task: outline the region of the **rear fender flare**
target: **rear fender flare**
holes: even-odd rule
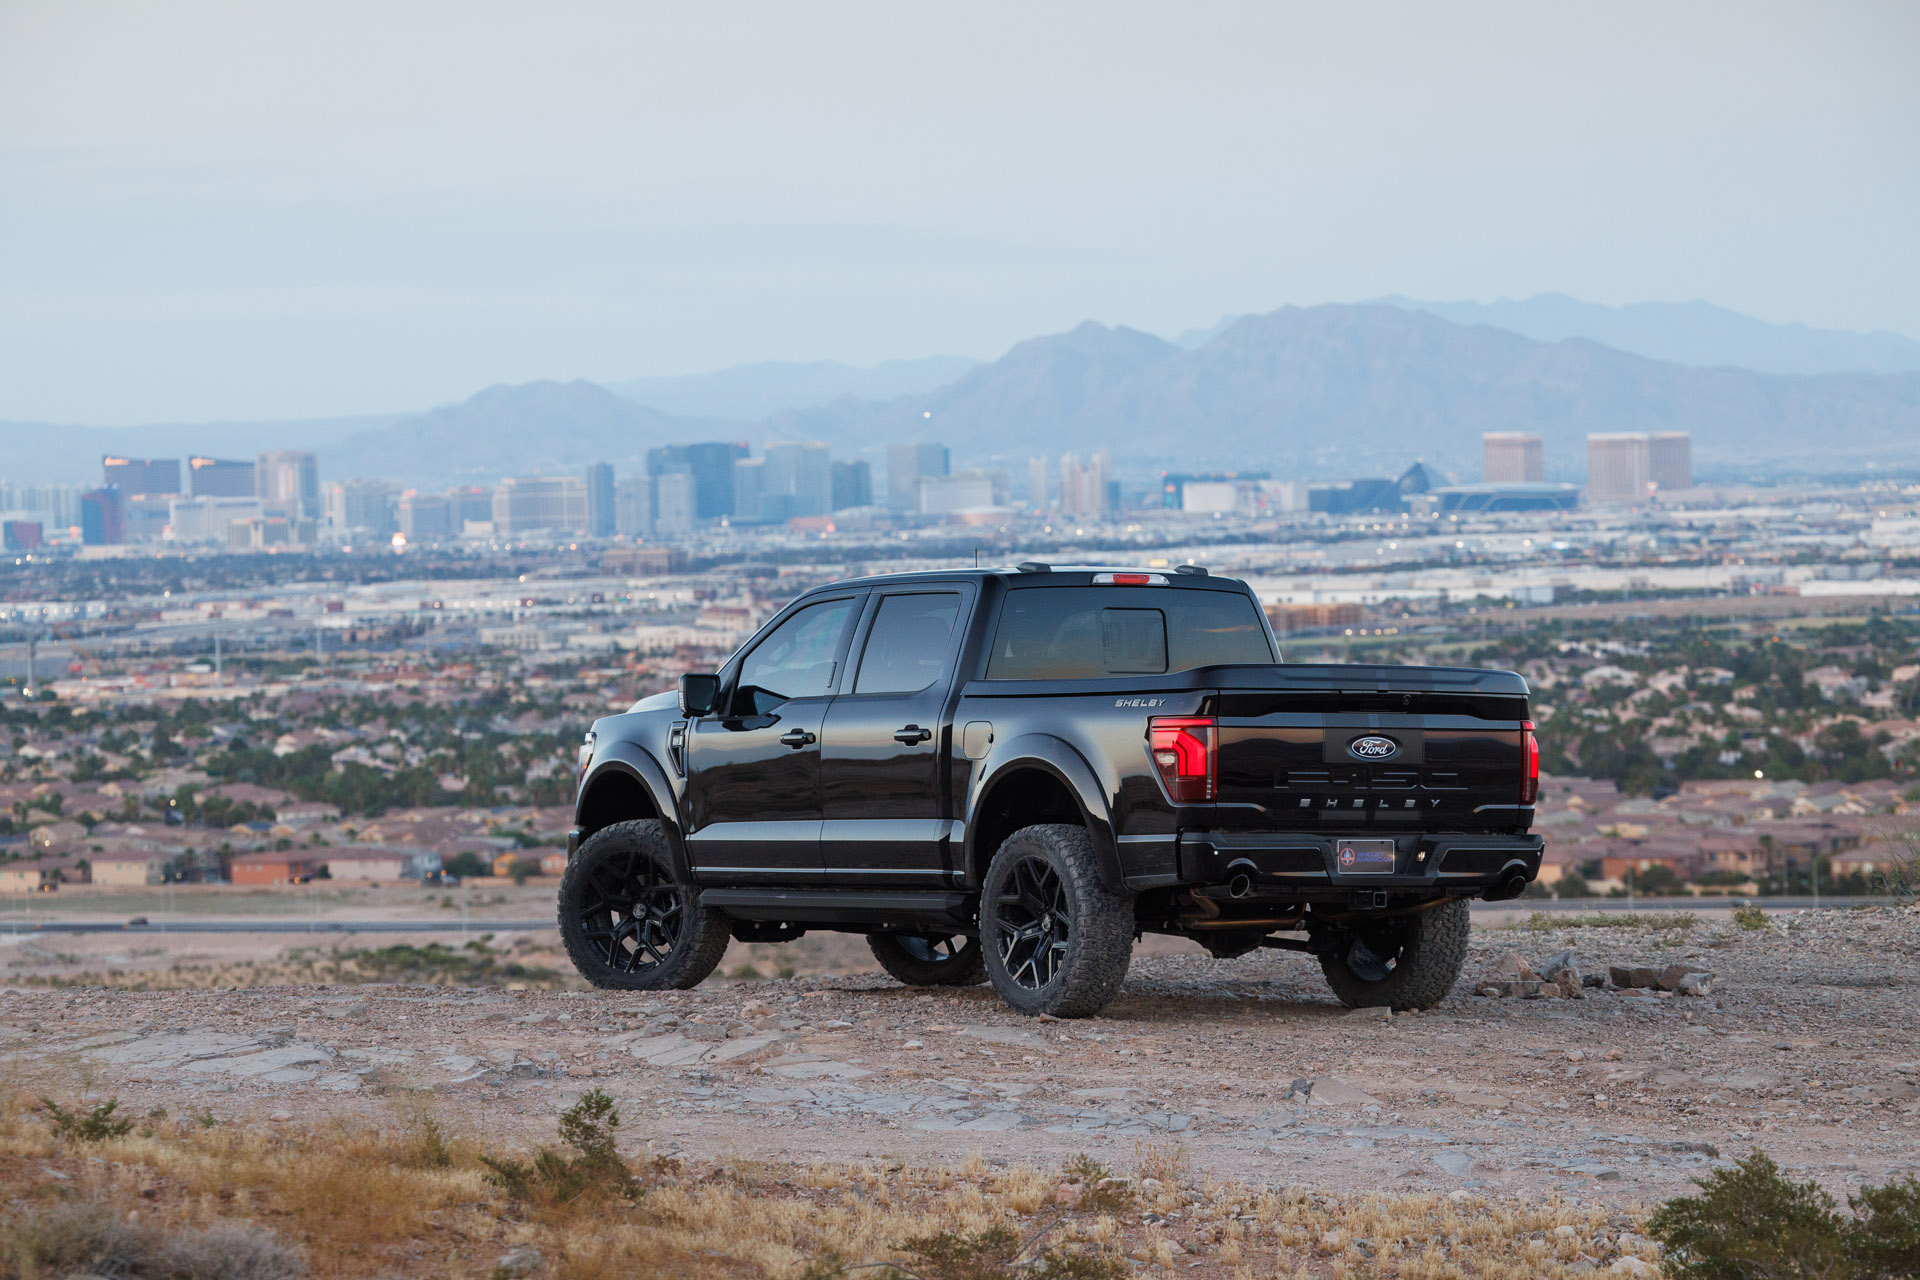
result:
[[[1018,772],[1032,770],[1050,774],[1073,796],[1098,855],[1098,869],[1102,885],[1114,892],[1126,892],[1115,839],[1110,797],[1090,762],[1068,742],[1049,734],[1028,733],[996,745],[977,772],[967,794],[966,817],[965,878],[969,887],[979,888],[978,845],[984,803],[999,782]]]

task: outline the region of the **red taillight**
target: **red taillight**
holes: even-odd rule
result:
[[[1522,806],[1532,806],[1537,798],[1539,775],[1539,746],[1532,722],[1523,722],[1521,733],[1521,742],[1524,758],[1524,766],[1520,791],[1520,802]]]
[[[1111,582],[1116,585],[1148,585],[1152,580],[1152,575],[1141,573],[1122,573],[1116,572],[1111,575]]]
[[[1210,717],[1156,717],[1149,720],[1150,753],[1170,797],[1175,803],[1207,803],[1215,799],[1215,765],[1216,721]]]

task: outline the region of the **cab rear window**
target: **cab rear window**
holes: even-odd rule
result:
[[[1172,672],[1210,665],[1271,663],[1276,660],[1265,625],[1250,597],[1236,592],[1179,588],[1084,586],[1009,589],[988,663],[987,678],[1001,680],[1062,680]]]

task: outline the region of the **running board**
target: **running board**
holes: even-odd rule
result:
[[[953,892],[875,891],[816,889],[709,888],[701,891],[701,901],[737,920],[787,922],[830,928],[841,927],[854,931],[895,930],[935,927],[971,931],[976,925],[969,895]]]

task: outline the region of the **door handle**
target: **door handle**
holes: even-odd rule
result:
[[[779,741],[783,744],[796,749],[812,744],[817,740],[814,734],[803,729],[794,728],[781,735]]]
[[[898,742],[908,745],[914,745],[929,740],[932,735],[931,730],[915,725],[910,725],[894,731],[893,738]]]

